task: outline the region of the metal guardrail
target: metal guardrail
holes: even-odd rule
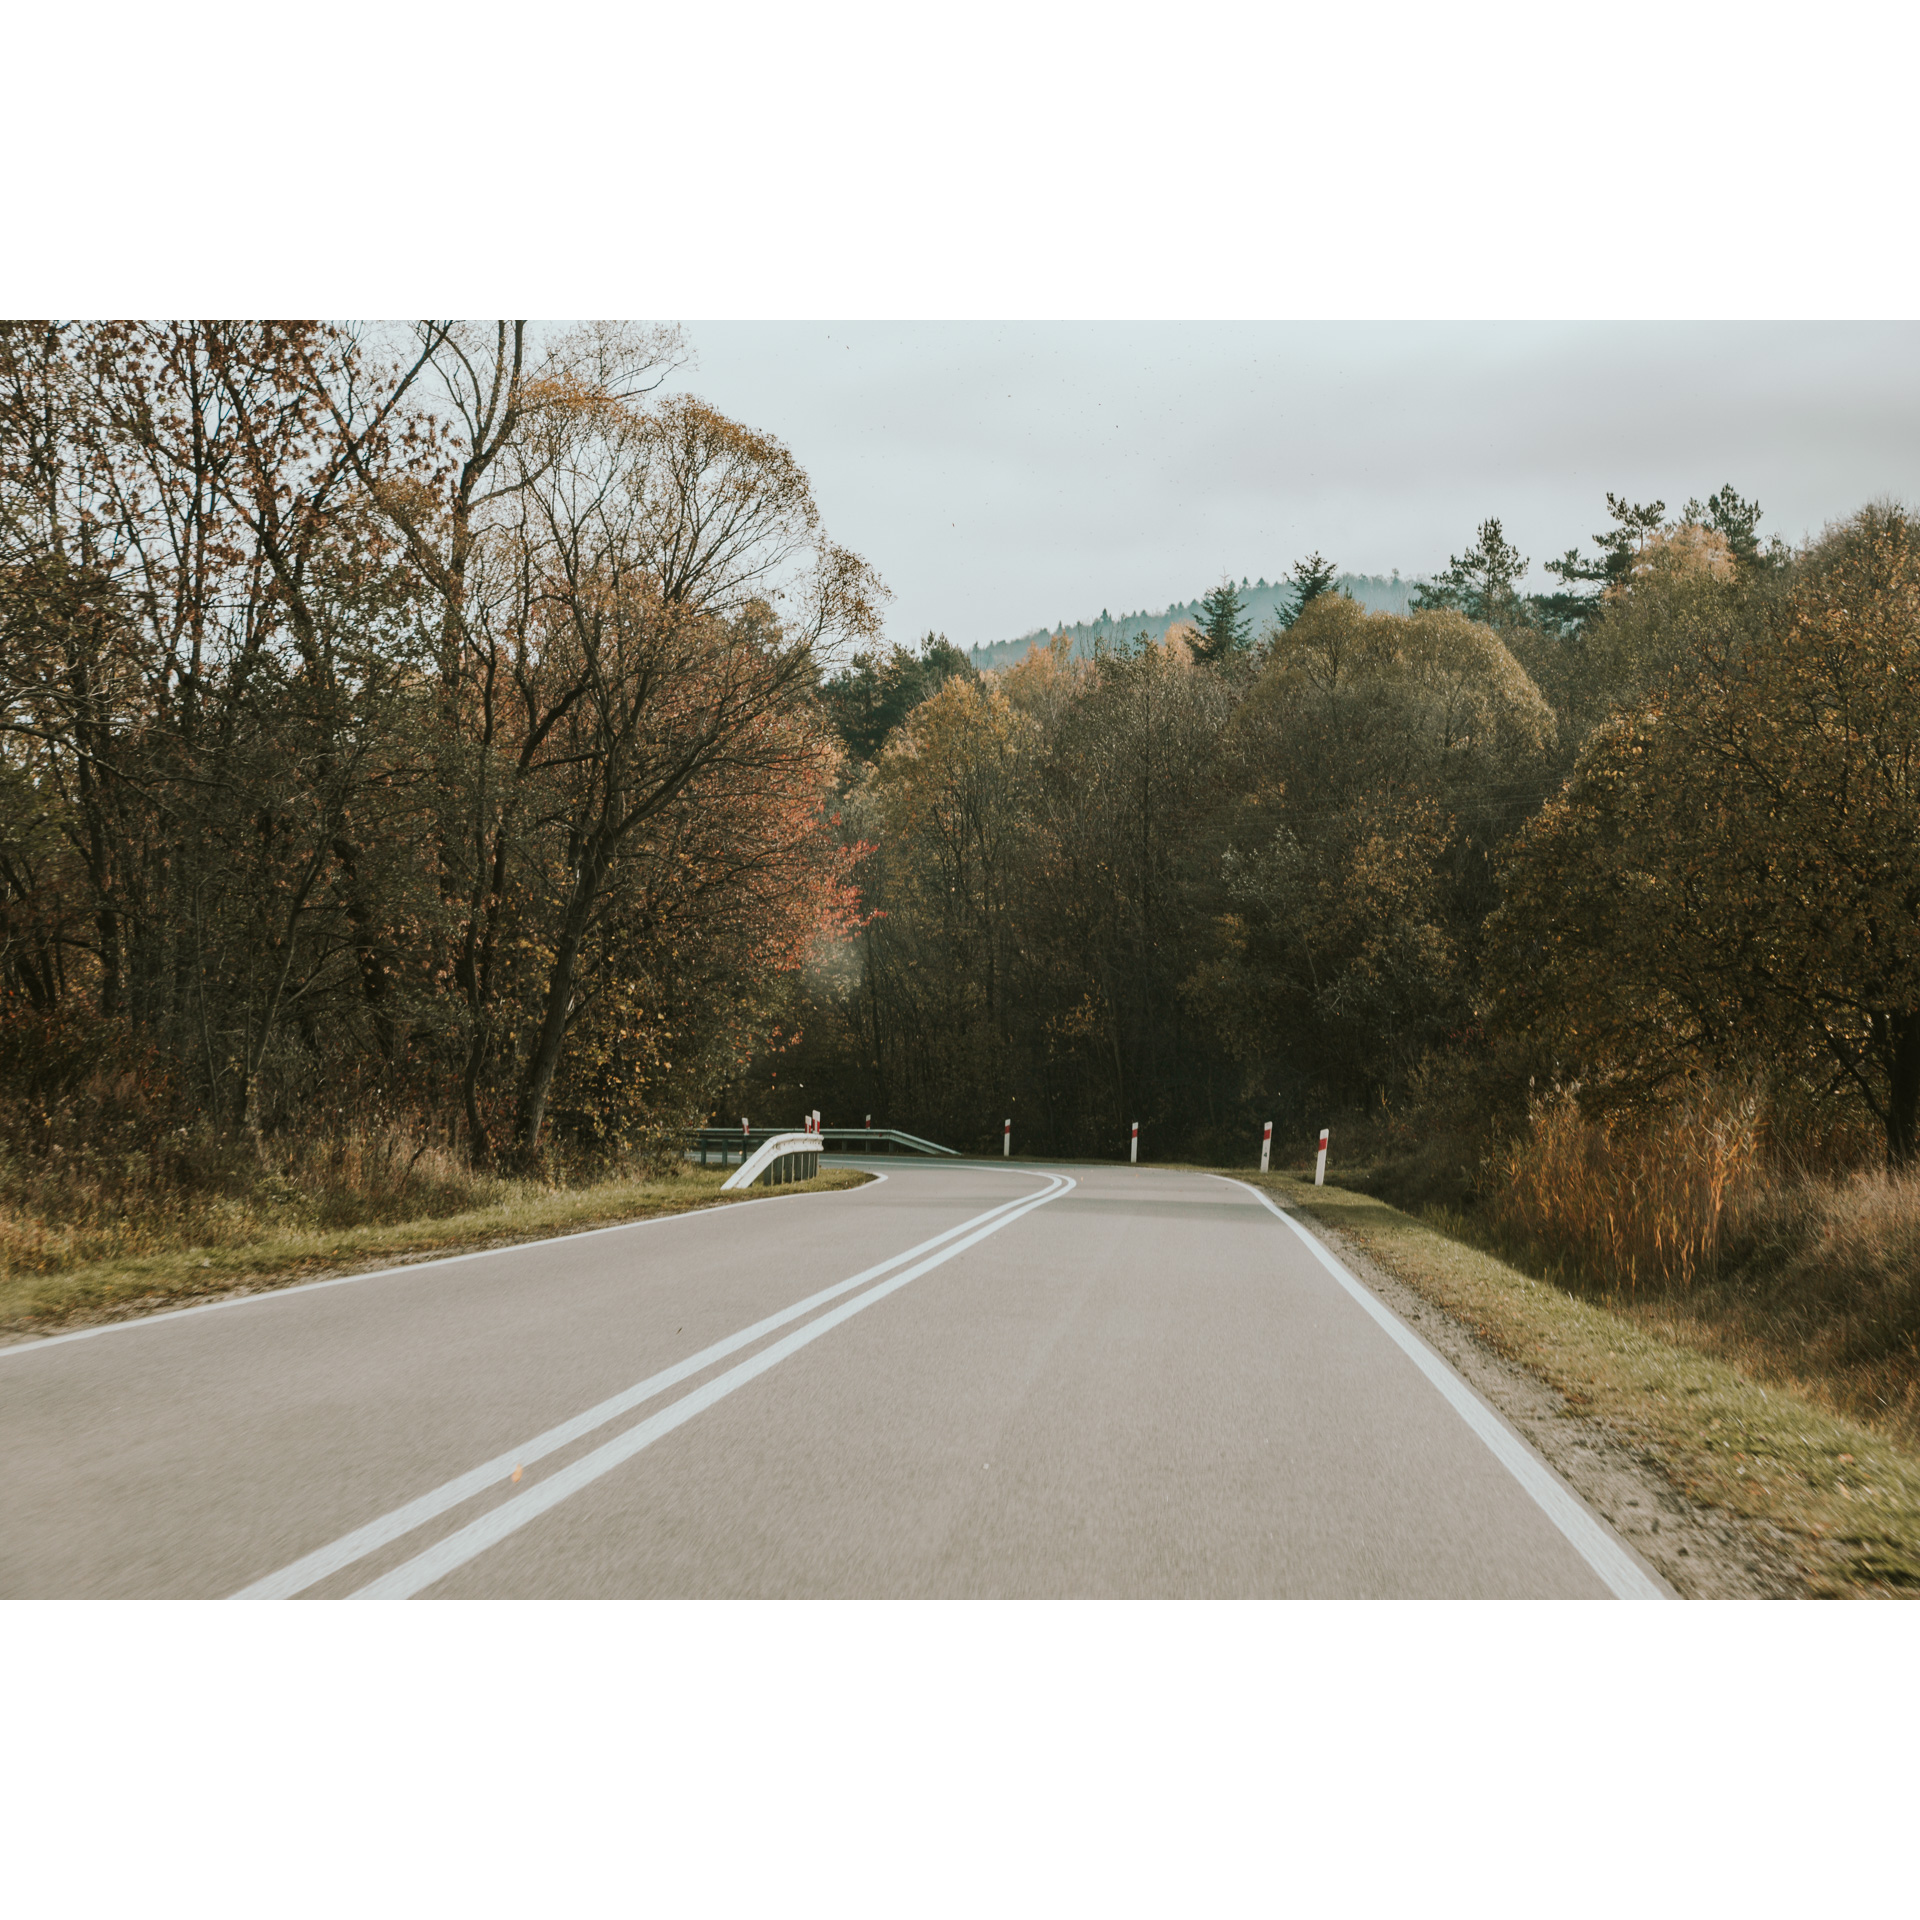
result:
[[[841,1128],[828,1126],[810,1138],[842,1146],[845,1150],[958,1157],[959,1151],[894,1129]],[[720,1165],[731,1165],[737,1157],[749,1156],[770,1139],[784,1137],[789,1130],[769,1128],[734,1129],[714,1126],[690,1130],[694,1148],[703,1166],[716,1159]]]
[[[722,1185],[722,1191],[738,1190],[756,1184],[777,1185],[810,1179],[818,1172],[822,1148],[821,1135],[802,1132],[784,1132],[766,1139]]]

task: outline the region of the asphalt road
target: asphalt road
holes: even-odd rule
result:
[[[317,1285],[0,1351],[0,1594],[12,1596],[999,1596],[1652,1597],[1664,1590],[1607,1528],[1398,1321],[1250,1189],[1214,1177],[1145,1169],[894,1161],[879,1185],[685,1216]]]

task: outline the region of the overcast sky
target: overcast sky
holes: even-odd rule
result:
[[[809,472],[831,536],[867,557],[892,589],[888,637],[910,641],[934,629],[965,645],[1007,638],[1041,625],[1163,606],[1231,577],[1274,577],[1312,548],[1354,572],[1417,574],[1444,565],[1490,514],[1536,565],[1605,525],[1605,490],[1679,506],[1727,481],[1764,506],[1762,529],[1794,539],[1880,495],[1920,502],[1920,325],[1905,323],[1113,323],[692,323],[697,361],[681,382],[726,412],[783,437]]]

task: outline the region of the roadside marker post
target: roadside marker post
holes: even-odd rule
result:
[[[1315,1186],[1323,1186],[1327,1159],[1329,1130],[1324,1128],[1320,1130],[1315,1175]]]
[[[1009,1117],[1004,1123],[1003,1132],[1003,1157],[1010,1158],[1011,1148],[1011,1121]]]
[[[1260,1154],[1260,1171],[1264,1173],[1270,1171],[1270,1155],[1273,1125],[1269,1120],[1263,1127],[1263,1135]]]
[[[1138,1144],[1139,1124],[1137,1120],[1132,1123],[1131,1130],[1130,1153],[1130,1164],[1137,1164],[1138,1156]]]

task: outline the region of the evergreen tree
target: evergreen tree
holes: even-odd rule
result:
[[[1250,629],[1238,593],[1228,580],[1205,596],[1199,606],[1199,639],[1195,646],[1196,656],[1207,661],[1219,661],[1245,648]]]
[[[940,634],[928,633],[918,654],[896,644],[887,654],[877,650],[856,652],[844,671],[821,686],[821,699],[847,747],[859,759],[872,761],[891,732],[919,705],[953,677],[978,678],[970,657]]]
[[[1497,628],[1518,625],[1527,609],[1517,587],[1531,562],[1505,539],[1501,522],[1492,517],[1479,526],[1475,543],[1465,555],[1450,557],[1449,567],[1433,580],[1422,582],[1412,604],[1415,610],[1451,608],[1464,613],[1471,619]]]
[[[1533,606],[1540,623],[1561,630],[1583,630],[1596,615],[1608,590],[1623,585],[1631,572],[1636,554],[1646,538],[1659,531],[1665,509],[1663,501],[1635,506],[1609,492],[1605,496],[1614,527],[1592,535],[1592,544],[1600,550],[1597,559],[1584,559],[1577,548],[1543,564],[1547,572],[1565,583],[1561,591],[1533,597]],[[1577,591],[1583,584],[1595,588],[1592,592]]]
[[[1292,584],[1293,600],[1279,622],[1283,628],[1291,627],[1308,605],[1324,594],[1333,590],[1336,578],[1335,563],[1323,560],[1317,550],[1295,564],[1288,577]]]
[[[1682,515],[1682,524],[1711,527],[1725,538],[1737,564],[1742,570],[1758,568],[1775,569],[1785,564],[1789,556],[1786,544],[1775,535],[1763,550],[1756,529],[1763,514],[1757,501],[1743,499],[1729,483],[1707,497],[1705,503],[1690,499]]]

